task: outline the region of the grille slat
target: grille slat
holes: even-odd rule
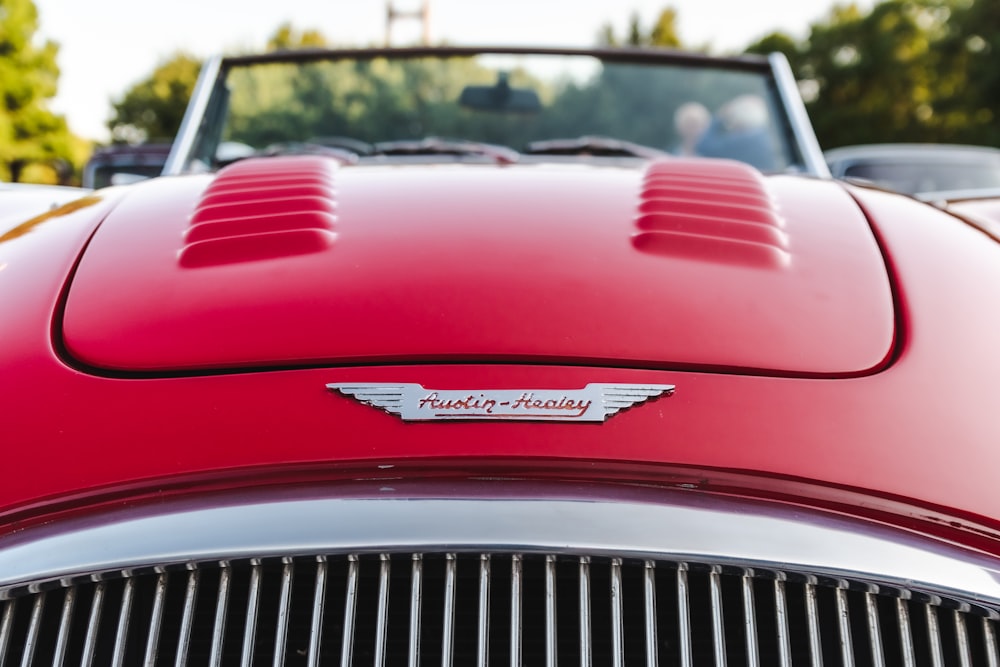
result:
[[[161,573],[157,578],[155,589],[153,606],[145,652],[144,666],[151,667],[156,664],[157,654],[161,630],[167,587],[167,573]]]
[[[117,631],[115,635],[114,653],[112,659],[112,665],[115,667],[122,667],[125,662],[125,653],[127,646],[129,621],[130,623],[132,604],[134,599],[135,579],[129,576],[125,581],[119,610]]]
[[[944,667],[944,658],[938,617],[936,607],[932,605],[925,605],[928,641],[930,645],[930,656],[933,667]]]
[[[546,631],[545,644],[546,666],[554,667],[557,663],[556,622],[556,579],[555,556],[547,555],[545,565],[545,625]]]
[[[817,667],[823,665],[823,655],[821,639],[820,622],[817,600],[817,595],[816,586],[811,582],[806,584],[805,591],[806,612],[808,625],[809,639],[809,645],[811,664]]]
[[[580,667],[592,667],[592,658],[591,650],[592,642],[591,635],[592,627],[590,581],[590,558],[585,556],[579,559],[579,594],[580,616]]]
[[[358,582],[358,561],[357,556],[349,556],[347,587],[345,598],[345,616],[343,626],[343,634],[341,654],[341,667],[350,667],[352,659],[354,644],[355,618],[357,604]]]
[[[250,559],[106,573],[29,588],[0,602],[0,664],[4,667],[54,665],[321,665],[337,659],[343,667],[416,665],[631,665],[837,667],[900,665],[997,666],[996,612],[974,602],[854,581],[731,565],[601,555],[481,553],[386,553],[382,552]]]
[[[647,560],[643,563],[644,575],[644,598],[645,604],[644,615],[646,623],[646,665],[658,665],[658,659],[656,621],[656,603],[655,590],[656,586],[655,575],[655,562]]]
[[[885,667],[885,659],[881,633],[878,609],[878,601],[876,595],[868,590],[865,594],[866,615],[871,653],[872,664],[876,667]]]
[[[489,654],[489,599],[490,577],[490,558],[489,554],[482,554],[480,558],[479,587],[479,602],[477,636],[477,655],[476,664],[480,667],[487,667]]]
[[[677,581],[678,595],[677,599],[678,611],[678,625],[682,667],[693,667],[693,654],[691,638],[690,602],[688,584],[688,569],[686,563],[680,563],[677,572]]]
[[[241,656],[241,666],[248,667],[252,664],[255,644],[258,610],[260,600],[261,568],[260,562],[255,560],[251,564],[248,600]]]
[[[511,667],[520,667],[522,654],[522,605],[521,596],[522,592],[523,560],[519,554],[515,554],[512,558],[511,575],[511,624],[510,635],[511,639],[510,652],[510,661]]]
[[[744,608],[744,617],[748,667],[759,667],[758,631],[756,625],[756,613],[753,586],[753,571],[747,570],[742,577],[742,585]]]
[[[226,624],[228,611],[231,581],[231,569],[227,563],[222,563],[220,569],[220,578],[216,606],[209,663],[213,667],[220,667],[222,660]]]
[[[96,650],[101,614],[103,606],[103,600],[106,593],[106,585],[102,582],[95,587],[94,595],[92,599],[91,609],[89,614],[87,632],[81,662],[82,667],[90,667],[93,663]]]
[[[41,629],[41,621],[44,610],[45,596],[37,596],[33,605],[31,615],[28,633],[23,652],[21,663],[23,667],[29,667],[32,665],[35,650],[38,645],[38,640]]]
[[[851,620],[846,587],[846,582],[839,582],[836,591],[837,614],[839,623],[839,638],[842,662],[845,667],[854,667],[853,650],[851,631]]]
[[[409,632],[408,667],[419,667],[421,619],[423,562],[420,554],[412,555],[411,579],[410,617]]]
[[[788,619],[788,609],[786,595],[785,581],[783,577],[777,577],[774,582],[775,606],[775,616],[779,663],[780,667],[792,667],[792,653]]]
[[[317,557],[316,575],[314,587],[313,606],[313,611],[310,628],[310,638],[308,652],[308,667],[318,667],[321,647],[322,632],[327,586],[327,562],[324,556]]]
[[[709,575],[709,580],[711,595],[712,625],[713,633],[713,646],[715,658],[715,666],[720,667],[727,667],[727,662],[722,592],[720,580],[720,568],[713,566]]]

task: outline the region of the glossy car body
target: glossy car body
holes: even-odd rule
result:
[[[755,72],[774,88],[796,157],[770,175],[738,161],[645,154],[592,139],[561,142],[559,155],[427,141],[403,156],[310,149],[213,166],[204,130],[229,69],[285,59],[360,56],[316,53],[210,63],[164,178],[103,191],[0,237],[0,303],[18,319],[0,321],[6,479],[0,490],[0,655],[20,664],[180,662],[265,664],[796,664],[995,664],[1000,557],[993,388],[1000,369],[994,341],[1000,246],[973,225],[911,198],[829,180],[779,59],[734,61],[656,53],[590,52],[587,57]],[[580,420],[599,401],[604,411],[596,421]]]

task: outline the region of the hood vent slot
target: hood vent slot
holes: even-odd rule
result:
[[[273,259],[324,251],[335,241],[336,206],[333,179],[337,163],[327,158],[312,156],[294,156],[274,158],[248,159],[222,169],[215,180],[205,191],[192,216],[179,257],[180,266],[191,268]]]
[[[655,162],[648,168],[644,181],[636,221],[639,232],[633,236],[633,245],[641,251],[657,255],[761,268],[777,269],[786,266],[790,258],[784,224],[759,172],[743,163],[714,160],[670,160]]]

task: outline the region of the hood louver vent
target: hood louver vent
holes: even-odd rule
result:
[[[264,260],[323,251],[330,247],[336,238],[334,231],[336,206],[332,178],[337,163],[322,157],[304,156],[281,158],[249,159],[225,168],[205,191],[193,214],[179,258],[181,266],[191,268]]]
[[[638,249],[651,254],[764,268],[782,268],[789,260],[788,239],[771,197],[766,190],[761,175],[755,170],[741,163],[704,162],[695,160],[670,160],[652,164],[645,176],[636,222],[639,232],[633,236],[633,244]]]

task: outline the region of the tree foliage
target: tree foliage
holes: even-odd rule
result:
[[[171,140],[179,128],[189,99],[196,83],[201,64],[200,60],[188,54],[177,53],[157,66],[151,75],[128,90],[119,102],[114,103],[114,116],[108,124],[114,142],[139,143],[152,140]]]
[[[677,13],[675,9],[668,7],[661,11],[653,25],[648,28],[644,27],[638,14],[632,14],[626,34],[623,39],[616,36],[613,28],[610,24],[606,24],[599,33],[599,40],[602,45],[609,46],[658,47],[679,49],[683,46],[677,31]]]
[[[54,181],[75,163],[76,147],[64,117],[51,112],[46,104],[56,93],[59,72],[56,62],[58,46],[50,41],[37,45],[34,38],[38,27],[37,10],[32,0],[0,0],[0,179],[21,181],[26,169],[33,167],[35,179]]]
[[[786,54],[803,89],[807,107],[821,144],[826,148],[849,144],[905,141],[924,142],[951,142],[1000,145],[1000,133],[995,116],[1000,100],[1000,70],[996,67],[994,54],[1000,51],[1000,5],[993,0],[884,0],[865,13],[855,5],[836,5],[823,20],[812,25],[807,39],[799,41],[777,32],[749,46],[747,52],[764,53],[777,50]]]

